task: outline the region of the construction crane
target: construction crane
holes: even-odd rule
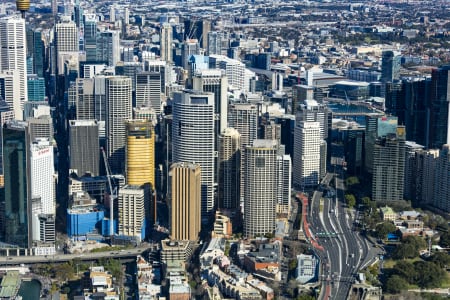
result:
[[[113,190],[112,186],[111,181],[111,172],[110,168],[104,148],[102,147],[101,149],[104,163],[107,176],[108,185],[110,193],[109,197],[110,205],[110,229],[109,231],[111,240],[111,244],[112,242],[114,234],[114,201],[117,197],[117,190],[116,186]]]

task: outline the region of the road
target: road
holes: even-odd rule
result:
[[[359,233],[353,230],[353,210],[346,207],[344,195],[345,191],[343,180],[343,170],[337,169],[337,173],[334,180],[334,184],[336,188],[335,192],[329,197],[325,197],[321,191],[314,192],[311,201],[311,208],[309,212],[310,226],[311,231],[316,240],[324,249],[323,253],[318,253],[322,262],[322,291],[328,291],[330,299],[346,299],[359,268],[375,257],[369,244]],[[323,181],[321,186],[326,190],[330,189]],[[327,293],[325,292],[321,294],[324,299]],[[328,174],[326,179],[329,180]]]
[[[42,256],[0,256],[0,265],[4,266],[13,265],[26,264],[41,263],[60,262],[64,262],[69,261],[74,259],[90,261],[99,259],[104,258],[126,258],[135,257],[141,254],[146,251],[155,249],[156,245],[157,244],[153,244],[143,246],[129,249],[101,252],[92,253],[74,254],[62,254]]]

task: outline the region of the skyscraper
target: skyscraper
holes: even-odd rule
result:
[[[161,74],[156,72],[143,72],[136,74],[136,108],[145,107],[150,107],[154,109],[155,113],[159,114],[161,111]]]
[[[115,66],[120,60],[120,32],[115,30],[107,30],[99,33],[97,41],[97,62],[105,62],[109,66]]]
[[[29,153],[30,140],[28,135],[26,122],[12,121],[3,127],[3,158],[5,189],[5,222],[3,230],[3,242],[26,249],[32,248],[32,241],[31,202],[31,188],[30,184]]]
[[[381,80],[383,83],[390,82],[394,82],[392,81],[397,80],[400,78],[400,74],[401,58],[400,54],[394,51],[388,50],[382,52],[381,73]]]
[[[277,142],[273,140],[254,140],[252,146],[248,145],[245,149],[245,161],[243,162],[245,171],[244,184],[244,236],[249,237],[253,237],[273,232],[275,228],[275,211],[277,188],[276,190],[277,172],[277,151],[278,149]]]
[[[202,212],[202,217],[206,218],[213,213],[214,205],[214,185],[215,163],[214,141],[215,137],[214,132],[214,94],[190,90],[174,93],[173,115],[172,138],[172,162],[182,162],[199,164],[201,168]]]
[[[163,23],[161,27],[160,51],[161,55],[161,59],[169,63],[173,62],[173,51],[172,46],[173,32],[171,24],[167,23]]]
[[[132,85],[131,78],[123,76],[111,76],[106,79],[106,127],[107,147],[107,151],[110,167],[113,172],[121,173],[124,171],[125,163],[125,156],[126,134],[125,121],[132,118]]]
[[[291,207],[291,184],[292,180],[291,176],[292,172],[292,165],[290,156],[280,152],[277,156],[277,167],[276,184],[277,188],[276,199],[276,203],[277,213],[289,214]]]
[[[20,73],[16,70],[5,70],[0,73],[0,95],[6,103],[10,106],[14,113],[14,118],[17,120],[23,120],[23,113],[20,100]]]
[[[5,17],[0,19],[0,71],[15,70],[18,72],[19,88],[19,97],[20,109],[23,110],[24,104],[28,99],[27,84],[26,53],[26,43],[25,20],[16,15]],[[20,116],[18,119],[22,119]]]
[[[294,152],[293,177],[294,185],[300,188],[308,188],[318,186],[320,175],[320,149],[322,140],[321,137],[320,123],[318,122],[302,121],[295,126],[294,136]]]
[[[429,142],[427,146],[430,148],[440,148],[445,144],[450,144],[448,137],[450,136],[450,132],[448,128],[450,125],[449,119],[450,113],[449,104],[450,106],[449,91],[448,85],[449,87],[450,78],[449,74],[450,70],[450,65],[448,65],[432,71],[431,87],[431,91],[429,109],[430,118],[428,138]]]
[[[384,202],[403,200],[404,184],[405,158],[405,135],[406,135],[404,126],[398,126],[394,134],[390,133],[383,135],[376,139],[373,151],[372,197],[373,201]]]
[[[189,64],[189,57],[192,55],[196,55],[200,54],[200,46],[197,39],[190,39],[185,41],[182,45],[182,50],[181,48],[182,56],[182,67],[186,70],[188,70]]]
[[[84,14],[83,19],[84,17],[84,48],[86,55],[86,62],[93,62],[97,61],[97,18],[96,14]]]
[[[62,16],[60,22],[55,25],[55,35],[57,51],[58,55],[62,52],[79,52],[79,47],[78,30],[76,24],[71,20],[70,16]]]
[[[447,212],[450,212],[450,185],[449,187],[450,179],[450,146],[447,144],[445,144],[440,152],[439,157],[436,162],[435,169],[435,177],[434,175],[435,186],[433,198],[433,204],[437,207]]]
[[[70,169],[80,177],[86,174],[91,174],[91,176],[99,176],[100,151],[99,144],[99,137],[98,124],[96,120],[69,120],[69,146]]]
[[[215,113],[219,121],[216,124],[216,134],[219,135],[227,126],[227,118],[228,114],[227,110],[228,106],[228,97],[227,93],[228,87],[228,83],[227,79],[223,70],[211,69],[207,69],[205,70],[201,70],[194,75],[193,82],[193,90],[200,90],[204,92],[210,92],[214,94],[214,103]]]
[[[241,145],[240,140],[241,136],[237,130],[233,128],[225,128],[219,138],[219,173],[218,177],[219,181],[219,189],[218,193],[219,199],[219,208],[235,209],[239,208],[240,186],[240,167],[241,169],[240,150]]]
[[[127,184],[132,185],[141,186],[145,184],[151,184],[152,189],[155,189],[155,135],[151,121],[145,120],[128,120],[126,123],[126,134],[127,138],[126,149],[126,180]]]
[[[146,236],[146,226],[147,206],[150,199],[149,188],[130,185],[126,185],[119,190],[118,199],[118,212],[119,214],[118,219],[119,235],[132,237],[139,242],[143,240]]]
[[[197,241],[201,227],[201,199],[202,195],[201,186],[201,168],[198,164],[184,163],[174,163],[171,167],[170,171],[171,183],[171,200],[170,204],[171,224],[171,239],[178,240],[186,240]]]
[[[245,150],[246,146],[252,144],[253,140],[257,139],[258,127],[258,113],[257,108],[255,104],[241,103],[237,104],[233,104],[229,106],[228,123],[229,127],[236,129],[240,133],[241,137],[240,143],[241,157],[240,193],[240,201],[244,200],[243,199],[243,188],[245,173],[243,162],[245,161]]]

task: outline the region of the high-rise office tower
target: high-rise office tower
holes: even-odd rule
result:
[[[397,126],[395,135],[391,133],[383,135],[376,139],[373,151],[373,163],[372,186],[372,200],[380,202],[386,202],[403,200],[404,184],[405,158],[405,135],[406,135],[404,126]]]
[[[144,71],[149,72],[155,72],[160,73],[161,77],[160,84],[161,82],[161,92],[165,94],[166,92],[166,84],[169,84],[171,81],[171,71],[170,67],[165,61],[155,60],[145,60],[144,63]]]
[[[157,72],[143,72],[136,74],[136,108],[145,107],[150,107],[154,109],[155,113],[160,114],[161,110],[161,74]]]
[[[433,198],[434,206],[438,207],[446,212],[450,212],[450,185],[449,187],[450,179],[450,147],[448,144],[444,144],[440,152],[439,157],[436,162],[435,169],[435,177],[434,175],[435,186]]]
[[[418,163],[418,153],[425,147],[412,141],[405,141],[405,160],[404,183],[404,199],[409,201],[416,202],[416,180],[419,174],[416,173],[418,169],[417,167]]]
[[[161,59],[169,63],[173,62],[173,51],[172,47],[173,33],[172,25],[168,23],[163,23],[161,26],[161,32],[160,47]]]
[[[30,172],[31,194],[33,198],[38,197],[40,198],[41,206],[41,213],[54,215],[56,213],[55,200],[55,188],[53,146],[48,139],[37,139],[31,144],[30,151]]]
[[[12,121],[3,127],[3,159],[5,190],[5,222],[3,230],[3,242],[16,246],[20,248],[28,249],[32,247],[31,208],[31,188],[30,184],[29,153],[30,140],[28,134],[26,122]]]
[[[288,214],[291,208],[291,199],[292,165],[290,156],[285,154],[284,152],[277,155],[277,159],[276,192],[276,203],[277,213]]]
[[[302,121],[296,125],[294,135],[294,150],[293,173],[293,177],[294,185],[300,188],[309,188],[317,186],[319,182],[321,161],[320,149],[322,140],[321,136],[320,123],[318,122]]]
[[[107,30],[100,32],[98,37],[97,44],[97,62],[102,62],[107,63],[108,66],[115,66],[120,60],[120,32],[115,30]]]
[[[200,165],[201,169],[202,209],[202,217],[207,218],[213,213],[214,205],[214,189],[215,159],[214,142],[215,138],[214,129],[214,94],[190,90],[174,93],[173,115],[172,138],[172,162],[178,162],[195,163]]]
[[[431,124],[430,121],[432,114],[428,115],[428,110],[430,102],[432,80],[428,77],[418,77],[416,78],[406,78],[394,83],[387,83],[386,88],[386,96],[385,105],[387,114],[391,114],[398,117],[398,123],[405,125],[407,135],[406,140],[412,141],[425,146],[429,144],[428,130],[437,124]]]
[[[450,78],[449,74],[450,70],[450,65],[447,65],[432,71],[431,86],[431,91],[429,109],[430,118],[429,123],[429,129],[428,138],[429,142],[427,146],[430,148],[440,148],[445,144],[450,144],[448,137],[450,136],[450,131],[448,128],[450,125],[449,119],[450,113],[449,105],[450,105],[449,91],[450,93],[449,86]]]
[[[200,47],[206,49],[207,47],[208,38],[207,40],[208,33],[211,29],[211,22],[208,20],[196,20],[188,19],[184,21],[184,38],[185,40],[192,39],[196,39],[200,42]]]
[[[27,57],[32,58],[32,70],[34,75],[35,73],[38,77],[43,78],[44,76],[44,65],[45,47],[44,42],[42,39],[42,28],[33,29],[29,28],[31,29],[27,29]]]
[[[71,20],[70,16],[62,16],[60,22],[55,25],[55,32],[56,46],[58,55],[62,52],[79,52],[79,47],[78,30],[75,22]]]
[[[226,71],[225,72],[228,80],[228,84],[234,89],[243,90],[249,86],[249,82],[246,82],[246,79],[250,79],[246,75],[246,69],[244,64],[240,61],[236,59],[232,59],[222,55],[210,55],[209,58],[210,68],[214,69],[215,68],[219,68]]]
[[[28,75],[27,78],[28,100],[29,101],[45,101],[45,79],[42,77],[37,77],[39,76],[32,74],[34,75]]]
[[[210,92],[214,94],[214,104],[215,112],[219,121],[216,124],[216,135],[220,134],[227,126],[228,106],[228,97],[227,93],[228,87],[228,83],[227,79],[223,70],[209,69],[205,69],[207,70],[202,70],[194,74],[193,83],[193,90],[200,90],[204,92]]]
[[[243,162],[245,171],[244,184],[244,236],[249,237],[253,237],[273,232],[275,228],[275,216],[276,198],[277,190],[276,186],[277,176],[277,154],[278,146],[275,140],[254,140],[252,145],[245,146],[245,159]]]
[[[123,76],[111,76],[106,79],[106,125],[107,151],[110,167],[113,172],[121,173],[124,171],[125,163],[125,156],[126,134],[125,121],[132,118],[132,83],[131,78]]]
[[[200,47],[197,39],[190,39],[185,41],[182,45],[182,50],[181,48],[182,56],[182,67],[186,70],[188,70],[189,66],[189,59],[191,55],[196,55],[200,54]]]
[[[118,230],[120,235],[132,237],[139,242],[143,240],[146,236],[146,225],[148,213],[147,209],[150,198],[150,192],[148,188],[144,187],[130,185],[126,185],[122,188],[120,188],[118,195]]]
[[[19,90],[19,96],[20,110],[23,110],[24,104],[28,99],[27,84],[26,52],[26,43],[25,20],[18,15],[8,16],[9,17],[0,18],[0,71],[14,70],[18,72]],[[19,120],[23,117],[17,116]]]
[[[43,138],[46,139],[53,140],[54,135],[52,134],[54,133],[53,126],[53,121],[50,115],[41,115],[37,117],[29,117],[25,119],[28,123],[30,138],[32,141]]]
[[[388,50],[382,52],[381,71],[381,80],[383,83],[390,82],[394,82],[392,81],[397,80],[400,78],[400,74],[401,58],[400,54],[394,51]]]
[[[430,149],[428,150],[420,150],[416,152],[415,167],[415,185],[413,191],[415,194],[412,200],[416,204],[423,205],[429,204],[433,204],[435,187],[437,183],[435,176],[438,160],[440,154],[440,150],[436,149]]]
[[[240,192],[240,199],[242,202],[243,196],[243,187],[245,174],[245,170],[243,164],[245,153],[244,151],[247,145],[252,145],[253,140],[257,139],[258,129],[258,112],[256,104],[238,103],[240,104],[233,104],[229,106],[228,122],[228,126],[235,129],[240,133],[241,137],[241,144],[240,148],[241,152],[241,172],[240,185],[241,183]]]
[[[200,165],[188,163],[174,163],[171,167],[170,171],[171,183],[171,199],[170,203],[171,225],[171,239],[178,240],[186,240],[197,241],[201,227],[201,203],[202,193],[201,182],[202,174]]]
[[[155,189],[155,135],[151,121],[143,120],[128,120],[126,123],[126,134],[127,138],[126,149],[126,180],[127,184],[140,186],[146,184],[151,184],[152,189]]]
[[[14,112],[12,111],[10,106],[4,101],[0,101],[0,128],[3,128],[4,124],[14,119]],[[4,179],[3,174],[4,176],[3,167],[3,145],[4,144],[0,143],[0,186],[4,186]],[[3,141],[3,130],[0,130],[0,140]]]
[[[213,54],[220,55],[222,54],[222,43],[223,33],[214,31],[213,32],[209,32],[207,36],[208,41],[207,54],[209,55]]]
[[[98,124],[96,120],[69,120],[69,146],[70,169],[80,177],[86,174],[91,174],[91,176],[99,176],[100,151],[99,144],[99,137]]]
[[[16,70],[5,70],[0,73],[0,95],[3,99],[11,108],[14,112],[15,119],[19,120],[23,120],[23,113],[20,100],[20,73]]]
[[[86,62],[93,62],[97,61],[97,18],[96,14],[84,14],[83,19],[84,17],[84,48],[86,55]]]
[[[219,173],[218,177],[219,181],[219,189],[218,193],[219,199],[219,208],[235,209],[239,208],[240,202],[239,203],[240,191],[240,170],[241,166],[240,153],[240,149],[241,145],[240,140],[241,135],[235,128],[225,128],[219,138],[219,161],[218,165],[219,169]]]
[[[95,119],[95,104],[94,97],[95,99],[94,90],[94,86],[95,80],[91,78],[77,78],[74,84],[71,85],[68,90],[68,108],[74,108],[75,112],[76,119],[81,120],[88,120]]]

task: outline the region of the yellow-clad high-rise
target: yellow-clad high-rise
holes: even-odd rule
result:
[[[130,120],[126,122],[126,135],[127,139],[126,144],[126,180],[128,185],[135,185],[139,186],[150,183],[153,190],[155,186],[155,136],[152,124],[149,120]]]

